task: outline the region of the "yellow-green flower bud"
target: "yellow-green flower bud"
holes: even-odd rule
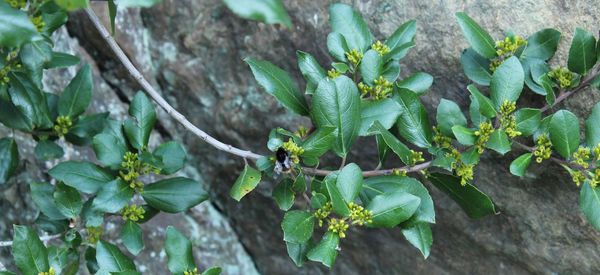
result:
[[[406,170],[396,169],[392,169],[392,175],[397,176],[403,176],[403,177],[407,175],[407,171]]]
[[[41,32],[43,29],[45,25],[45,23],[43,20],[42,16],[37,16],[35,17],[30,17],[30,20],[36,28],[38,32]]]
[[[27,0],[4,0],[13,8],[18,9],[22,9],[26,7]]]
[[[332,204],[329,200],[328,202],[314,213],[315,219],[316,217],[318,221],[319,227],[322,227],[323,225],[323,220],[325,220],[331,213],[333,209]]]
[[[48,271],[46,272],[39,272],[38,275],[55,275],[55,269],[54,271],[53,267],[50,267]]]
[[[537,145],[533,153],[536,157],[536,161],[537,163],[541,163],[542,161],[550,158],[552,153],[551,146],[552,148],[552,144],[550,140],[546,134],[541,134],[538,138],[536,142]]]
[[[144,218],[145,211],[143,207],[132,204],[133,205],[126,206],[121,210],[121,214],[123,219],[126,220],[130,220],[136,222]]]
[[[307,137],[309,130],[309,129],[303,126],[299,126],[297,130],[297,131],[294,132],[294,135],[298,137],[303,139],[303,138]]]
[[[585,180],[585,176],[583,172],[578,170],[573,170],[575,171],[571,171],[571,176],[574,183],[579,187]]]
[[[573,163],[582,167],[585,169],[589,168],[589,164],[588,162],[591,158],[591,153],[590,149],[586,147],[580,146],[577,150],[577,151],[573,153],[573,157],[572,162]]]
[[[94,244],[98,242],[98,241],[101,237],[103,233],[103,228],[101,227],[86,227],[87,237],[87,242],[91,244]]]
[[[328,229],[328,231],[338,234],[340,238],[345,238],[345,232],[349,227],[349,226],[344,219],[331,218],[328,223],[329,224]]]
[[[380,41],[377,41],[370,47],[374,50],[379,53],[380,56],[382,56],[390,52],[391,49],[385,44]]]
[[[479,126],[479,130],[475,131],[474,134],[479,137],[478,138],[475,145],[477,149],[480,154],[485,150],[485,146],[489,139],[491,135],[495,130],[491,122],[481,122]]]
[[[350,216],[349,216],[352,224],[357,224],[361,226],[367,224],[372,223],[372,219],[373,215],[371,211],[364,209],[364,207],[353,202],[352,202],[348,204],[348,206],[350,210]]]
[[[452,139],[449,137],[444,136],[439,129],[435,126],[433,126],[434,135],[433,140],[436,145],[441,148],[450,148],[451,146]]]
[[[59,136],[63,136],[67,134],[72,125],[72,121],[70,117],[66,116],[58,116],[55,123],[53,127],[54,132]]]
[[[328,69],[327,75],[328,73],[328,78],[330,79],[334,79],[340,76],[341,74],[341,72],[337,71],[337,70],[333,68],[329,70]]]
[[[564,67],[556,67],[551,71],[547,73],[548,77],[549,77],[555,81],[561,88],[569,88],[573,83],[575,76],[568,68]]]
[[[497,57],[493,59],[490,65],[490,70],[493,72],[501,65],[503,61],[514,55],[515,52],[521,47],[527,44],[527,41],[520,36],[514,36],[510,37],[507,37],[503,40],[496,41],[496,53]]]
[[[201,275],[201,273],[199,273],[197,268],[194,268],[194,269],[186,271],[183,272],[184,275]]]
[[[409,161],[410,165],[414,165],[421,162],[425,161],[425,159],[423,157],[423,153],[418,151],[410,150],[411,155]]]
[[[473,179],[473,171],[474,165],[469,165],[462,163],[461,163],[456,170],[456,175],[460,177],[461,177],[461,185],[464,186]]]
[[[363,54],[358,51],[359,50],[353,49],[348,52],[345,53],[346,58],[348,59],[350,63],[356,67],[360,62],[363,56]]]

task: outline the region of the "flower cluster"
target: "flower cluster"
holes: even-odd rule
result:
[[[343,219],[331,218],[328,222],[328,231],[338,234],[340,238],[345,238],[345,232],[349,227],[349,226],[345,219]]]
[[[600,168],[596,168],[592,174],[592,178],[589,182],[591,187],[594,188],[600,184]]]
[[[407,175],[407,171],[405,170],[403,170],[395,168],[396,169],[392,169],[392,175],[397,176],[403,176],[403,177]]]
[[[348,59],[350,63],[356,67],[360,62],[363,56],[363,54],[357,50],[356,49],[352,49],[351,51],[345,53],[346,58]]]
[[[497,67],[501,65],[503,61],[514,55],[515,52],[521,47],[527,44],[527,41],[523,37],[519,36],[511,36],[507,37],[503,40],[496,41],[496,53],[497,57],[493,59],[490,65],[490,69],[493,73]]]
[[[452,139],[449,137],[444,136],[438,128],[439,127],[433,126],[434,135],[433,140],[433,141],[438,147],[443,148],[449,149],[452,146],[451,141],[452,143]]]
[[[390,52],[391,50],[388,46],[380,41],[376,41],[371,47],[372,49],[379,53],[380,56],[382,56]]]
[[[54,132],[59,136],[63,136],[67,134],[69,130],[72,125],[72,121],[70,117],[66,116],[58,116],[55,123],[53,127]]]
[[[461,159],[461,154],[456,148],[452,148],[451,152],[446,154],[447,157],[451,157],[455,160],[451,164],[451,169],[455,172],[457,176],[461,177],[461,185],[464,186],[473,179],[473,173],[474,164],[465,164]]]
[[[129,184],[130,188],[137,190],[139,192],[141,192],[143,188],[143,183],[138,179],[140,175],[152,173],[159,174],[161,170],[149,164],[142,162],[139,158],[137,153],[126,152],[124,156],[121,164],[121,168],[122,168],[119,172],[120,178]]]
[[[101,227],[86,227],[87,237],[87,242],[91,244],[94,244],[98,242],[103,233],[103,228]]]
[[[121,211],[122,218],[125,220],[130,220],[136,222],[144,218],[145,210],[140,206],[135,205],[137,204],[132,204],[132,205],[124,207]]]
[[[303,139],[304,138],[308,135],[309,131],[309,129],[303,126],[299,126],[298,128],[293,134],[298,137]]]
[[[570,172],[573,182],[579,187],[586,179],[586,178],[583,172],[578,170],[571,170]]]
[[[21,68],[21,64],[13,62],[13,61],[18,55],[18,51],[10,51],[6,57],[6,65],[4,65],[4,67],[0,69],[0,85],[7,85],[10,80],[8,76],[8,74],[11,70],[15,69],[19,69]]]
[[[537,145],[533,153],[536,157],[536,161],[537,163],[541,163],[542,161],[550,158],[552,153],[551,146],[552,148],[552,144],[550,140],[546,134],[541,134],[538,138],[536,142]]]
[[[378,79],[374,80],[374,87],[371,87],[361,82],[357,85],[363,97],[371,97],[377,100],[383,99],[388,97],[391,93],[393,89],[393,84],[382,76],[381,75]]]
[[[327,74],[329,79],[334,79],[340,76],[342,73],[338,71],[334,68],[333,68],[329,70],[328,69]]]
[[[55,271],[53,267],[50,267],[48,271],[46,272],[39,272],[38,275],[55,275]]]
[[[282,146],[284,150],[288,152],[290,156],[289,156],[291,161],[296,164],[300,163],[299,162],[299,156],[303,154],[304,153],[304,149],[296,144],[291,138],[286,142],[284,142]]]
[[[491,135],[495,130],[491,122],[486,122],[479,123],[479,130],[475,131],[474,134],[478,137],[475,145],[477,149],[480,154],[484,152],[486,143],[487,143],[490,138]]]
[[[510,138],[514,138],[523,134],[517,130],[516,124],[516,118],[514,114],[512,114],[516,109],[516,103],[505,100],[500,107],[500,124],[501,129],[505,131]]]
[[[201,273],[199,273],[197,268],[194,268],[194,269],[186,271],[183,272],[184,275],[201,275]]]
[[[315,218],[317,218],[319,226],[320,227],[324,226],[323,225],[323,220],[325,220],[331,213],[333,209],[332,206],[331,202],[328,201],[328,202],[319,209],[314,213]]]
[[[589,164],[588,162],[591,158],[591,153],[590,149],[586,147],[580,146],[577,150],[577,151],[573,153],[572,158],[573,156],[572,163],[573,163],[580,166],[585,169],[589,168]]]
[[[558,84],[560,88],[566,88],[570,87],[573,83],[574,75],[568,68],[564,67],[556,67],[546,74]]]
[[[30,17],[30,20],[36,28],[38,32],[41,32],[43,29],[45,25],[45,23],[43,20],[42,16],[40,15],[41,16]]]
[[[353,225],[355,224],[362,225],[360,226],[367,224],[372,223],[372,219],[373,215],[371,211],[364,209],[364,207],[353,202],[349,202],[348,206],[350,210],[350,219]]]
[[[426,160],[423,157],[423,153],[418,151],[410,150],[411,155],[410,156],[409,163],[411,166],[422,162]]]
[[[17,9],[21,9],[25,8],[27,1],[25,0],[5,0],[11,7]]]

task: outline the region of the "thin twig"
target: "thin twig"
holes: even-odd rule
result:
[[[40,237],[40,239],[42,242],[46,242],[60,237],[61,235],[62,234],[57,234],[55,235],[49,235]],[[0,241],[0,247],[12,246],[13,242],[14,241]]]
[[[541,108],[540,109],[541,112],[544,112],[555,106],[573,94],[587,87],[590,83],[592,81],[599,75],[600,75],[600,67],[596,66],[591,69],[590,73],[586,75],[577,87],[571,90],[568,90],[562,93],[556,98],[555,102],[551,105],[547,103]]]
[[[123,51],[108,31],[104,26],[91,8],[86,8],[85,11],[95,27],[120,61],[129,73],[155,102],[162,108],[173,118],[183,126],[206,142],[219,150],[223,151],[245,158],[256,160],[263,156],[249,151],[240,149],[222,142],[214,138],[194,125],[189,120],[170,105],[160,94],[144,77],[136,68]]]
[[[432,163],[431,161],[429,161],[413,166],[407,166],[396,168],[391,169],[379,170],[363,171],[363,177],[370,177],[387,175],[391,175],[394,171],[407,172],[417,172],[431,167]],[[303,167],[302,169],[304,173],[319,176],[326,176],[331,173],[335,171]]]

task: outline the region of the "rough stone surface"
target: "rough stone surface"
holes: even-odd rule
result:
[[[132,9],[119,13],[117,38],[127,52],[171,103],[195,124],[226,143],[264,153],[267,134],[272,127],[284,127],[294,130],[299,125],[308,125],[308,121],[287,112],[271,97],[259,88],[242,59],[249,56],[268,60],[290,72],[302,89],[304,85],[296,64],[295,49],[311,53],[324,65],[330,63],[325,43],[329,31],[327,9],[329,1],[285,1],[295,27],[290,29],[237,19],[219,0],[164,0],[160,5],[144,10]],[[578,208],[578,190],[558,165],[535,166],[522,180],[508,173],[508,165],[517,155],[500,156],[488,152],[477,169],[476,185],[492,197],[500,214],[479,220],[470,220],[452,200],[428,184],[436,206],[437,223],[433,227],[434,243],[430,257],[426,260],[404,240],[399,230],[352,230],[342,242],[341,252],[331,273],[340,274],[595,274],[600,273],[600,235],[584,219]],[[454,19],[454,13],[461,10],[469,13],[499,40],[507,30],[526,36],[542,28],[553,27],[563,32],[559,53],[554,59],[555,64],[566,64],[565,54],[576,26],[597,33],[600,14],[596,1],[533,0],[529,1],[356,1],[342,1],[353,4],[364,16],[376,37],[382,39],[405,21],[414,18],[418,21],[417,45],[401,63],[403,77],[417,71],[426,71],[435,77],[433,88],[422,98],[427,109],[433,112],[441,98],[453,99],[465,108],[468,104],[467,80],[462,71],[459,60],[460,52],[467,45]],[[218,251],[227,255],[245,249],[261,274],[317,274],[330,272],[316,264],[309,264],[298,270],[288,258],[279,225],[283,216],[269,196],[273,183],[269,180],[239,203],[229,198],[228,190],[243,165],[243,161],[215,150],[161,114],[161,134],[184,141],[192,158],[191,163],[211,188],[211,194],[216,210],[224,214],[231,229],[214,238],[226,238],[225,234],[237,235],[241,243]],[[112,88],[118,90],[122,100],[131,96],[137,87],[113,58],[108,49],[83,14],[75,14],[69,25],[69,31],[98,64],[102,79]],[[584,116],[600,98],[598,91],[585,90],[569,99],[564,107]],[[349,159],[367,167],[375,166],[376,150],[372,141],[363,139]],[[543,98],[527,92],[520,103],[535,106],[543,105]],[[199,224],[211,223],[211,216],[205,213],[189,216]],[[218,253],[201,246],[200,253]],[[158,249],[160,243],[148,245]],[[165,217],[160,224],[170,223]],[[233,269],[225,274],[238,274]],[[248,268],[243,274],[255,272]],[[392,161],[385,166],[398,165]]]

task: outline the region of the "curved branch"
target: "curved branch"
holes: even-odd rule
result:
[[[217,149],[223,151],[242,157],[246,159],[251,159],[255,160],[263,156],[249,151],[240,149],[222,142],[214,138],[193,124],[183,115],[173,108],[147,80],[143,76],[129,59],[108,31],[104,26],[91,8],[86,8],[85,11],[95,27],[100,33],[102,37],[112,50],[116,56],[130,74],[139,84],[153,100],[173,118],[187,129],[200,138]]]

